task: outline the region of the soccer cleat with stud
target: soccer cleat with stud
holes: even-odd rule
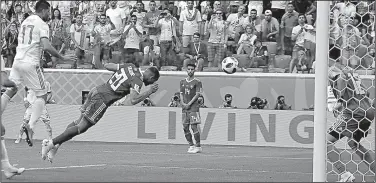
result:
[[[6,179],[10,179],[16,175],[21,175],[25,170],[25,168],[20,168],[13,167],[9,168],[13,170],[8,171],[10,170],[4,170],[4,174],[6,178]]]
[[[189,147],[187,152],[190,153],[194,150],[195,146],[191,146]]]
[[[59,147],[59,145],[55,145],[49,152],[48,151],[47,158],[50,163],[52,163],[55,156]]]
[[[52,149],[52,145],[50,145],[50,141],[46,139],[45,138],[42,142],[42,148],[41,152],[42,160],[45,160],[47,157],[48,152]]]

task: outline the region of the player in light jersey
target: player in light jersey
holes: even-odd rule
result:
[[[348,144],[365,163],[371,171],[375,173],[375,162],[369,150],[360,144],[360,140],[368,135],[368,131],[375,117],[375,106],[372,106],[372,102],[369,96],[369,92],[366,91],[360,80],[354,72],[354,70],[350,70],[337,63],[330,68],[328,73],[331,87],[333,88],[333,92],[338,102],[333,111],[336,117],[336,120],[333,125],[328,129],[327,140],[328,160],[331,161],[341,174],[341,178],[340,182],[353,182],[355,178],[352,173],[346,171],[346,168],[341,159],[339,150],[334,146],[337,141],[343,137],[348,137]]]
[[[17,144],[21,141],[25,126],[25,124],[29,124],[33,104],[36,98],[36,97],[33,91],[28,89],[29,88],[25,87],[25,96],[24,101],[26,109],[24,116],[23,122],[20,127],[20,131],[15,142]],[[46,107],[45,107],[41,116],[38,121],[40,121],[44,123],[46,128],[48,139],[52,139],[52,129],[50,123],[50,117]],[[52,93],[50,83],[46,80],[45,85],[47,89],[47,103],[55,103],[52,98]]]
[[[154,84],[159,78],[159,72],[157,68],[153,67],[149,68],[143,73],[132,64],[117,64],[109,63],[104,65],[106,69],[114,72],[110,79],[104,84],[95,87],[89,92],[86,102],[80,107],[81,114],[78,120],[69,124],[65,131],[63,133],[51,140],[46,139],[42,141],[42,159],[45,160],[47,156],[51,163],[60,145],[76,136],[85,132],[99,121],[105,113],[108,107],[118,100],[127,95],[127,105],[135,105],[141,102],[158,90],[158,84]],[[144,92],[140,93],[140,89],[144,83],[147,88]]]
[[[4,172],[5,177],[8,179],[9,179],[16,175],[19,175],[25,171],[25,168],[17,168],[13,166],[9,163],[9,160],[7,150],[5,146],[5,142],[4,138],[5,132],[5,128],[1,122],[1,166]],[[4,69],[5,67],[4,61],[2,57],[3,56],[0,56],[1,64],[1,85],[5,87],[15,87],[16,85],[13,81],[9,80],[9,79]]]
[[[201,81],[195,78],[194,76],[196,65],[193,63],[189,63],[187,66],[188,77],[180,81],[180,94],[182,109],[182,117],[183,129],[185,136],[186,140],[188,141],[189,145],[188,153],[197,153],[202,152],[200,141],[200,133],[198,124],[201,124],[201,119],[199,111],[199,107],[200,105],[197,100],[202,93],[202,85]],[[193,132],[193,136],[196,142],[196,145],[194,145],[191,133],[189,129],[190,125]]]
[[[70,61],[74,61],[75,56],[65,57],[59,54],[57,50],[50,45],[49,38],[49,28],[46,22],[50,16],[50,5],[46,0],[41,0],[36,3],[36,14],[31,15],[22,22],[18,37],[18,45],[16,49],[16,53],[10,74],[9,79],[13,81],[17,86],[9,89],[1,96],[1,114],[2,114],[10,100],[18,91],[18,87],[22,84],[34,91],[37,98],[34,103],[33,106],[29,124],[25,126],[26,141],[31,147],[33,144],[32,138],[33,140],[34,129],[36,122],[40,117],[44,109],[47,93],[45,86],[45,81],[41,66],[41,59],[42,51],[47,51],[53,56],[62,60]]]

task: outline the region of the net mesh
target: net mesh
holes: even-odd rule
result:
[[[339,134],[345,136],[336,141],[334,145],[338,151],[328,145],[327,155],[328,159],[327,164],[327,181],[331,182],[351,177],[343,175],[344,172],[349,172],[354,175],[356,182],[375,182],[375,174],[371,167],[375,157],[375,133],[375,120],[371,118],[375,113],[374,103],[375,93],[375,17],[375,3],[371,1],[349,1],[341,2],[335,1],[338,3],[331,3],[330,16],[330,39],[329,64],[330,68],[328,73],[329,77],[328,96],[328,132],[334,136]],[[359,143],[348,139],[355,139],[365,134],[369,134],[361,139]],[[330,136],[327,140],[329,145],[331,143]],[[342,158],[336,160],[339,155]],[[366,121],[371,121],[370,125]]]

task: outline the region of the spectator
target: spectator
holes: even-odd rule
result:
[[[176,29],[179,23],[178,22],[174,17],[173,18],[169,9],[165,9],[164,11],[163,9],[163,14],[161,14],[157,20],[156,27],[161,29],[160,41],[161,57],[161,66],[170,66],[174,65],[173,62],[178,59],[176,59],[175,46],[176,42],[179,41],[176,36]],[[167,58],[168,54],[171,55],[169,59]]]
[[[50,23],[49,23],[51,35],[51,42],[53,47],[60,53],[64,53],[66,44],[67,45],[69,45],[69,43],[67,39],[68,37],[66,29],[64,29],[64,23],[62,17],[61,19],[61,14],[59,9],[55,9],[51,12],[53,12]],[[58,58],[54,57],[52,57],[52,68],[56,68],[57,62],[58,62]]]
[[[13,4],[12,6],[10,10],[9,9],[10,15],[11,18],[9,20],[12,22],[16,22],[17,24],[18,29],[25,18],[29,16],[29,14],[28,13],[24,13],[23,10],[22,5],[18,3],[16,5],[15,3],[14,10],[13,9]]]
[[[202,21],[200,12],[195,8],[193,7],[194,3],[194,1],[187,1],[188,7],[180,13],[180,31],[182,34],[182,44],[183,48],[187,48],[190,42],[193,42],[193,37],[194,33],[199,32],[201,29],[201,25]]]
[[[110,55],[110,51],[109,44],[111,40],[110,34],[111,30],[115,30],[115,25],[108,19],[107,18],[105,14],[102,14],[100,17],[99,22],[100,20],[99,24],[95,25],[93,32],[92,30],[92,35],[95,39],[91,39],[91,43],[94,48],[93,47],[94,52],[93,61],[94,67],[98,69],[103,69],[103,63],[107,63],[109,59]]]
[[[252,11],[257,14],[254,16],[261,16],[261,15],[263,11],[263,2],[261,1],[254,1],[250,0],[252,1],[248,1],[248,16],[251,16],[252,15]]]
[[[251,100],[249,107],[246,109],[268,109],[267,104],[268,106],[268,101],[266,99],[262,99],[258,97],[253,97]]]
[[[358,49],[360,44],[361,44],[361,34],[357,28],[352,25],[350,24],[345,25],[343,31],[342,29],[341,38],[341,43],[342,41],[341,48],[342,48],[341,53],[341,64],[352,68],[356,68],[360,63],[359,57],[355,57],[351,56],[354,55]]]
[[[168,107],[181,107],[180,96],[180,92],[176,92],[172,98],[171,99],[170,104],[169,102]]]
[[[156,45],[155,46],[154,40],[150,39],[150,36],[144,32],[145,33],[143,39],[143,40],[140,44],[140,52],[143,52],[143,60],[142,65],[148,65],[153,66],[155,65],[159,70],[161,69],[160,60],[160,47]]]
[[[143,26],[146,30],[146,31],[149,36],[152,41],[153,39],[154,46],[159,45],[159,39],[160,29],[156,28],[155,27],[155,23],[161,13],[161,11],[156,9],[156,2],[152,0],[149,4],[150,10],[150,11],[146,13],[145,18],[144,16]]]
[[[183,68],[187,68],[188,63],[194,63],[196,66],[196,70],[199,71],[203,71],[204,61],[205,58],[207,58],[207,46],[203,43],[201,43],[200,36],[200,35],[197,31],[193,36],[193,43],[189,43],[185,56],[188,58],[183,61]]]
[[[257,36],[255,35],[255,31],[253,26],[251,25],[247,25],[245,29],[246,31],[246,32],[242,34],[239,40],[238,44],[239,46],[237,51],[237,55],[246,53],[244,54],[250,55],[253,50],[254,41],[256,40]]]
[[[131,15],[130,24],[125,26],[124,30],[123,37],[125,40],[125,44],[124,46],[125,52],[130,58],[134,58],[135,62],[134,64],[137,65],[139,65],[141,60],[139,51],[141,39],[143,30],[141,25],[137,24],[137,16],[135,15]]]
[[[146,98],[146,99],[142,101],[141,106],[144,107],[149,107],[156,106],[154,102],[149,98]]]
[[[269,66],[269,61],[268,50],[266,46],[263,46],[261,40],[257,39],[254,42],[254,48],[251,53],[250,56],[251,61],[250,66],[252,68],[257,68],[261,66]]]
[[[272,17],[272,13],[270,10],[266,10],[265,13],[265,18],[261,23],[261,35],[260,37],[263,42],[277,42],[277,38],[279,33],[279,28],[280,26],[278,21],[276,18]]]
[[[76,19],[76,23],[72,24],[70,28],[70,31],[71,37],[75,47],[75,53],[78,59],[77,63],[75,63],[74,68],[77,68],[78,63],[79,64],[83,64],[84,61],[83,60],[85,57],[85,51],[83,50],[87,50],[89,45],[88,44],[88,38],[90,38],[89,34],[90,32],[89,27],[85,24],[82,23],[83,19],[83,15],[79,14],[74,18]]]
[[[281,23],[281,29],[283,33],[281,36],[281,40],[282,50],[283,54],[290,55],[292,54],[293,45],[292,36],[292,29],[296,26],[298,25],[298,18],[299,14],[294,10],[293,2],[292,4],[291,2],[287,4],[287,9],[286,7],[287,12],[282,16]]]
[[[117,6],[117,1],[111,1],[110,4],[110,8],[106,10],[106,16],[108,16],[109,17],[111,21],[114,25],[116,29],[114,30],[116,31],[120,34],[122,33],[124,28],[126,24],[126,17],[127,19],[125,12],[123,11],[118,7]]]
[[[71,7],[75,7],[73,6],[71,6],[72,1],[56,1],[56,5],[55,2],[52,7],[55,9],[58,9],[60,14],[60,18],[62,21],[63,25],[63,29],[64,31],[69,32],[70,27],[72,22],[71,17]],[[53,12],[55,12],[54,10]]]
[[[293,3],[296,11],[300,14],[308,14],[307,11],[311,4],[311,3],[308,2],[308,0],[294,0]]]
[[[295,44],[293,48],[292,58],[289,69],[290,73],[292,73],[294,68],[298,64],[299,60],[299,51],[303,50],[304,51],[305,51],[304,44],[304,39],[308,28],[312,28],[313,27],[307,24],[306,23],[306,18],[304,14],[299,14],[299,18],[298,21],[299,25],[295,26],[292,31],[292,40],[295,41]],[[307,70],[309,68],[308,66]]]
[[[146,12],[143,9],[143,3],[141,2],[137,2],[136,7],[136,9],[132,11],[131,10],[130,16],[135,15],[137,17],[137,21],[136,24],[140,26],[144,25],[143,24],[144,17],[146,16]],[[131,19],[130,17],[129,20]]]
[[[6,27],[4,37],[5,48],[3,49],[1,55],[3,55],[6,63],[5,66],[8,67],[12,67],[15,55],[16,55],[16,48],[18,44],[18,25],[17,21],[12,21],[14,22],[10,23],[8,27]]]
[[[277,19],[277,20],[279,23],[282,17],[285,14],[286,4],[289,2],[285,1],[271,1],[271,12],[269,13],[268,14],[273,14],[273,17]],[[267,13],[266,12],[265,10],[265,16]]]
[[[307,23],[311,25],[314,25],[314,22],[311,21],[316,20],[316,11],[317,9],[315,3],[314,4],[313,0],[308,0],[307,2],[307,6],[308,6],[305,13],[307,19]]]
[[[223,19],[223,11],[219,9],[215,11],[215,16],[211,17],[211,18],[208,24],[208,29],[210,36],[208,42],[207,48],[208,52],[208,66],[210,67],[214,67],[212,66],[217,65],[219,70],[220,68],[221,70],[221,61],[225,58],[226,40],[228,39],[227,32],[227,27],[225,22]]]
[[[287,105],[285,102],[285,97],[281,95],[282,96],[278,96],[275,107],[274,109],[277,110],[291,110],[291,105]]]
[[[232,95],[230,94],[226,94],[224,98],[224,102],[223,103],[219,108],[231,108],[236,109],[237,107],[232,105]]]
[[[260,27],[262,19],[257,15],[257,11],[256,9],[252,9],[251,11],[250,9],[250,15],[244,19],[244,24],[243,22],[244,29],[249,25],[253,26],[254,27],[254,31],[261,32]]]
[[[330,27],[329,33],[330,31],[329,38],[329,56],[330,58],[335,60],[339,58],[341,53],[341,51],[339,48],[339,40],[341,32],[340,28],[335,19],[334,14],[332,11],[330,14]]]
[[[173,17],[177,18],[178,20],[180,17],[178,14],[178,7],[174,5],[174,3],[175,2],[171,1],[168,3],[168,7],[167,7],[170,11]]]
[[[306,27],[306,31],[304,39],[304,47],[306,50],[306,52],[308,60],[307,64],[308,69],[310,69],[310,67],[315,59],[316,49],[316,28],[314,25],[310,24],[307,25],[310,25]],[[310,21],[308,22],[314,23],[314,21]]]
[[[237,13],[231,13],[226,20],[228,24],[228,32],[227,49],[232,53],[236,53],[236,49],[237,45],[236,43],[238,43],[240,38],[241,34],[245,33],[244,32],[243,24],[245,23],[245,17],[243,17],[243,16],[245,12],[245,7],[243,6],[238,6],[238,10]]]

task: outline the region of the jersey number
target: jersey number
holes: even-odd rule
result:
[[[187,88],[185,88],[185,94],[189,95],[190,94],[190,90]]]
[[[31,44],[32,40],[32,34],[34,27],[34,25],[23,25],[22,28],[22,44],[25,44],[25,39],[26,29],[29,28],[29,32],[28,33],[29,39],[27,44]]]
[[[353,83],[355,92],[356,94],[360,94],[361,95],[366,94],[366,93],[365,89],[361,86],[361,81],[358,74],[352,74],[354,75],[349,74],[348,75]]]
[[[124,68],[120,69],[121,73],[116,73],[110,78],[109,83],[112,89],[115,91],[120,87],[120,85],[128,79],[128,77],[125,72]]]

